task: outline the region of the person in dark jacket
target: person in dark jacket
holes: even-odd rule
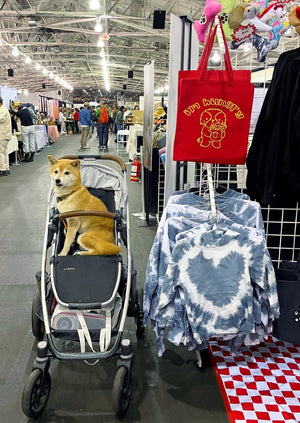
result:
[[[125,107],[123,106],[122,105],[116,115],[115,122],[117,130],[117,132],[122,129],[123,123],[123,118],[125,110]],[[117,134],[118,140],[120,139],[120,135]]]
[[[32,117],[27,107],[22,107],[21,102],[17,101],[14,106],[18,108],[18,112],[12,109],[9,110],[11,114],[19,117],[21,122],[21,131],[23,143],[23,148],[25,155],[23,161],[26,162],[31,162],[34,160],[35,148],[35,126],[33,123]]]

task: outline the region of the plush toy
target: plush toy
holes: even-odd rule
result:
[[[231,41],[232,39],[231,35],[233,34],[233,30],[229,25],[229,15],[232,10],[237,7],[238,4],[240,0],[219,0],[222,5],[222,9],[220,13],[220,15],[226,39]]]
[[[241,25],[245,26],[249,23],[250,23],[255,26],[256,30],[259,32],[270,32],[272,29],[272,27],[261,21],[257,16],[257,15],[259,11],[259,6],[257,5],[250,5],[245,8],[244,13],[244,18],[247,22],[243,21]]]
[[[283,4],[282,4],[278,2],[274,2],[276,3],[272,3],[269,5],[264,9],[259,12],[257,17],[263,22],[266,23],[272,20],[274,17],[280,19],[283,17]]]
[[[262,37],[258,34],[254,33],[250,38],[246,40],[246,41],[251,42],[254,47],[256,48],[257,52],[257,61],[261,63],[265,61],[268,53],[278,47],[279,41],[280,40],[274,39],[270,40]],[[245,42],[245,40],[241,41],[232,41],[230,46],[232,50],[236,49]]]
[[[229,13],[228,22],[229,27],[234,30],[238,28],[241,24],[241,23],[244,19],[244,11],[245,9],[248,5],[248,0],[240,0],[237,6]]]
[[[244,19],[241,23],[242,26],[246,26],[250,24],[255,28],[255,32],[247,39],[239,40],[238,36],[233,37],[234,39],[231,44],[231,48],[235,49],[245,42],[251,42],[253,46],[257,49],[257,58],[258,62],[264,62],[268,53],[272,50],[276,49],[278,46],[280,38],[289,27],[289,23],[282,20],[284,14],[283,13],[284,2],[277,1],[270,4],[268,4],[268,0],[261,0],[253,4],[249,4],[244,11]],[[256,32],[269,32],[269,39],[264,38]],[[235,34],[240,30],[238,29],[235,32]]]
[[[280,40],[280,38],[283,34],[287,30],[289,25],[287,22],[281,21],[284,15],[284,4],[279,2],[274,2],[268,5],[268,2],[263,0],[262,7],[260,11],[257,16],[261,21],[272,27],[270,34],[270,39],[275,39]]]
[[[195,21],[194,24],[194,28],[197,34],[199,41],[199,42],[203,44],[205,42],[205,38],[206,32],[210,23],[215,17],[215,16],[219,14],[222,8],[222,6],[218,1],[214,0],[207,0],[206,3],[203,13],[199,21]]]
[[[288,17],[290,25],[294,26],[297,33],[300,35],[300,6],[296,6],[289,12]]]

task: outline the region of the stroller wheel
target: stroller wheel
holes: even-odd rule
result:
[[[143,288],[137,288],[136,293],[136,315],[135,319],[136,327],[136,332],[137,338],[141,339],[144,338],[145,332],[144,320],[143,305]]]
[[[23,391],[22,400],[22,408],[24,413],[27,417],[35,419],[41,415],[47,403],[50,394],[51,388],[51,380],[50,375],[48,371],[45,372],[44,377],[44,384],[43,381],[43,374],[41,369],[34,369],[29,376],[26,384]]]
[[[117,418],[123,418],[125,415],[129,406],[131,397],[132,389],[132,375],[130,370],[124,366],[120,366],[117,370],[114,380],[113,389],[112,395],[113,409]]]
[[[40,294],[38,289],[36,289],[33,299],[32,304],[31,318],[32,326],[32,330],[34,337],[38,339],[39,341],[43,340],[45,331],[44,328],[44,324],[40,318],[38,317],[37,312],[40,310],[41,306]]]

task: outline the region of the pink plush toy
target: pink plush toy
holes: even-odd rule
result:
[[[195,21],[194,24],[194,28],[197,34],[199,41],[202,45],[205,41],[205,37],[209,24],[214,17],[219,14],[222,8],[222,4],[215,0],[206,0],[206,4],[202,15],[200,21]]]

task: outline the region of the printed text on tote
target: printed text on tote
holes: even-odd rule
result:
[[[220,106],[225,108],[231,111],[232,112],[236,111],[235,115],[237,119],[242,119],[245,117],[238,105],[230,101],[228,101],[218,98],[219,99],[213,98],[207,99],[203,98],[202,100],[203,106],[207,107],[208,106]],[[188,107],[183,111],[187,116],[191,116],[193,113],[201,108],[201,106],[198,102],[191,105]]]

